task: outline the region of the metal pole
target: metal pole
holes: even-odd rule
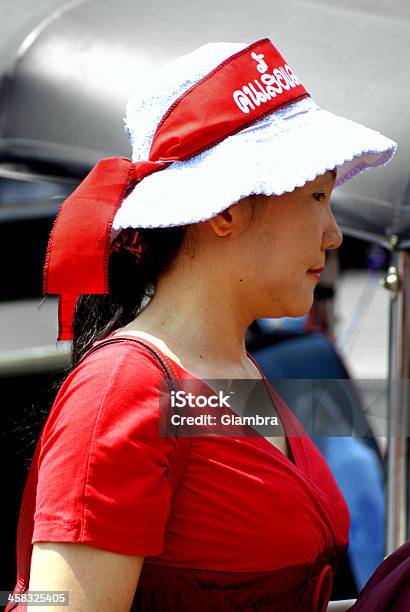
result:
[[[387,418],[388,426],[386,504],[386,555],[390,554],[407,540],[408,518],[407,508],[408,504],[407,490],[408,474],[408,381],[410,369],[409,347],[410,343],[410,253],[406,251],[392,253],[392,264],[385,279],[385,285],[391,292],[389,335],[388,401],[387,407],[388,411]]]

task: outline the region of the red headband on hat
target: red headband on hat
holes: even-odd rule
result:
[[[262,39],[231,56],[191,87],[172,104],[159,123],[153,138],[148,161],[133,162],[126,158],[109,158],[100,160],[70,196],[63,202],[56,219],[49,239],[44,269],[43,293],[59,295],[59,331],[57,340],[72,340],[75,305],[79,294],[108,294],[108,263],[112,222],[131,182],[137,183],[147,176],[166,167],[174,161],[182,161],[194,156],[277,110],[309,95],[269,39]]]

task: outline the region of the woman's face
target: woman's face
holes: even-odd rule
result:
[[[301,316],[309,311],[313,302],[313,290],[320,279],[308,270],[324,268],[326,251],[339,247],[342,241],[342,234],[334,218],[330,205],[330,197],[336,177],[335,171],[329,171],[301,187],[280,196],[263,196],[261,200],[255,203],[255,220],[244,234],[243,246],[248,252],[245,262],[252,262],[253,280],[249,278],[252,272],[247,265],[246,275],[253,292],[257,292],[256,300],[247,306],[256,308],[255,317]]]

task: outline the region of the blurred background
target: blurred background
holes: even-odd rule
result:
[[[383,557],[408,539],[408,404],[406,391],[392,384],[394,380],[409,380],[408,251],[410,236],[410,48],[410,5],[403,0],[262,0],[255,4],[241,0],[208,0],[202,3],[123,0],[39,1],[0,1],[0,239],[2,278],[0,293],[0,355],[2,491],[7,491],[7,503],[3,505],[7,527],[3,542],[6,562],[0,581],[0,591],[15,587],[15,540],[22,490],[42,418],[52,405],[55,387],[70,365],[70,344],[57,342],[57,296],[42,297],[42,272],[48,237],[60,205],[101,157],[131,155],[123,125],[126,99],[140,76],[209,41],[224,40],[249,42],[267,36],[277,46],[319,106],[380,131],[398,142],[399,149],[389,166],[365,172],[332,194],[332,205],[345,236],[341,249],[329,254],[311,313],[299,319],[259,319],[248,329],[247,346],[311,434],[329,464],[347,500],[352,518],[350,557],[336,579],[332,599],[354,597]],[[330,425],[325,432],[311,416],[319,411]]]

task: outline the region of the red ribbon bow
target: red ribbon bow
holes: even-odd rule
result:
[[[133,162],[126,158],[109,158],[100,160],[76,189],[62,204],[49,239],[44,269],[43,293],[59,295],[59,331],[57,340],[72,340],[75,305],[79,294],[108,294],[108,263],[112,223],[131,183],[138,183],[150,174],[165,168],[174,161],[182,161],[194,156],[277,110],[309,95],[290,69],[283,58],[268,39],[263,39],[232,55],[189,89],[172,104],[159,123],[153,138],[148,161]]]

